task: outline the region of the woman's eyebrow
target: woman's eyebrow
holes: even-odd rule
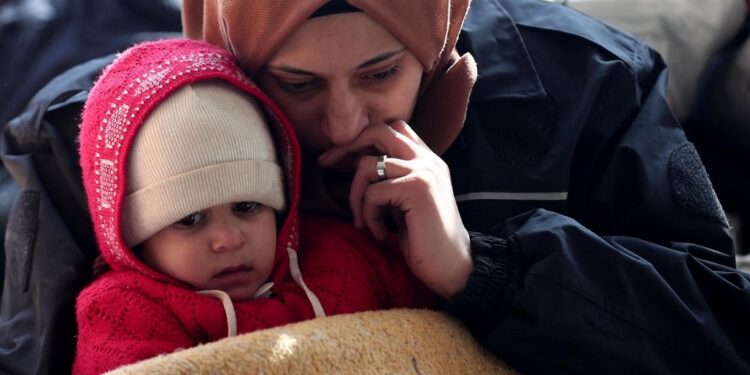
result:
[[[357,66],[357,69],[361,69],[378,63],[389,59],[405,51],[406,49],[405,47],[399,50],[387,52],[380,54],[364,62]]]
[[[357,70],[376,64],[389,59],[402,53],[406,50],[405,46],[404,48],[394,51],[385,52],[367,60],[357,66]],[[298,75],[315,76],[319,75],[317,73],[306,70],[299,68],[287,65],[269,65],[268,68],[269,70],[280,71]]]
[[[299,75],[305,75],[314,76],[318,75],[316,73],[286,65],[281,65],[277,66],[269,65],[268,68],[270,70],[280,71],[294,74]]]

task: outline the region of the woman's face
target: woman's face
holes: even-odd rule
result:
[[[257,79],[259,84],[281,107],[291,120],[303,144],[307,149],[319,152],[336,145],[344,144],[352,140],[368,125],[404,120],[408,122],[413,111],[424,68],[413,54],[391,34],[364,13],[345,13],[310,19],[303,24],[269,61],[259,73]]]

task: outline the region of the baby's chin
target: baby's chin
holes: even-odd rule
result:
[[[240,285],[228,287],[227,286],[209,285],[203,285],[203,287],[199,287],[193,286],[199,294],[201,294],[222,300],[227,294],[233,303],[234,302],[248,301],[254,299],[258,286],[258,285],[253,284],[251,285]]]
[[[229,289],[222,290],[227,293],[232,301],[240,302],[238,301],[246,301],[254,299],[258,286],[256,285],[246,285],[248,286],[237,287]]]

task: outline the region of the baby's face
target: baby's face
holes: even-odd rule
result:
[[[199,290],[217,289],[226,292],[234,300],[251,299],[259,287],[267,281],[272,270],[275,253],[277,235],[276,231],[275,212],[270,208],[255,202],[236,202],[214,206],[208,209],[191,214],[158,232],[143,243],[142,259],[150,266],[159,271],[189,284]]]

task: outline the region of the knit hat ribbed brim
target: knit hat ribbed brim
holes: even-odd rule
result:
[[[285,210],[283,172],[278,162],[273,140],[262,111],[252,98],[230,84],[216,80],[187,85],[177,90],[155,108],[138,131],[128,159],[128,181],[122,216],[122,229],[126,246],[134,246],[187,215],[220,204],[244,201],[258,202],[279,211]]]

